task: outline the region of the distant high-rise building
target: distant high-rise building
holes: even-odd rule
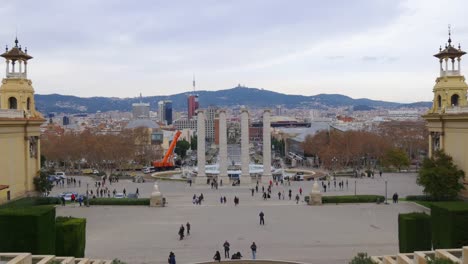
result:
[[[160,122],[164,123],[168,125],[172,124],[172,101],[168,100],[163,100],[165,101],[159,101],[158,104],[158,114]]]
[[[195,116],[196,111],[199,107],[198,95],[194,94],[188,96],[188,119],[193,119],[191,118]]]
[[[282,106],[281,105],[277,105],[276,108],[275,114],[278,116],[281,116],[283,114],[282,111]]]
[[[63,118],[63,126],[66,126],[70,124],[70,122],[69,117],[65,116]]]
[[[195,93],[196,85],[195,80],[195,76],[193,79],[193,94],[189,94],[187,102],[188,102],[187,107],[188,105],[188,118],[189,120],[196,115],[196,111],[199,107],[198,95],[196,94]]]
[[[140,103],[136,103],[132,104],[132,108],[133,118],[136,119],[149,119],[150,117],[150,113],[149,115],[150,109],[150,104],[148,103],[143,103],[142,100],[142,96],[140,92]]]
[[[219,108],[216,106],[209,106],[206,113],[205,129],[206,133],[206,138],[209,140],[207,141],[214,142],[215,140],[215,119],[217,111]]]

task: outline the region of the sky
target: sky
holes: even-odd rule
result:
[[[432,88],[439,73],[439,63],[433,56],[448,40],[447,31],[450,23],[454,43],[468,46],[468,27],[466,19],[467,0],[410,0],[406,1],[388,0],[329,0],[325,1],[307,0],[205,0],[201,1],[111,0],[3,0],[0,9],[0,43],[12,47],[16,34],[21,45],[28,48],[28,53],[35,58],[28,64],[28,74],[38,95],[54,93],[79,96],[136,97],[141,93],[145,96],[167,95],[192,91],[192,79],[195,74],[197,90],[218,90],[232,88],[239,84],[289,94],[313,95],[338,93],[352,97],[401,102],[431,101],[433,97]],[[462,72],[468,64],[462,62]]]

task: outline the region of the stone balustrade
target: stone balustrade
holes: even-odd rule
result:
[[[0,118],[24,118],[24,112],[23,110],[9,109],[0,109]]]
[[[370,258],[377,264],[427,264],[427,259],[442,258],[449,259],[457,263],[464,264],[468,264],[468,246],[458,249],[440,249],[433,251],[417,251],[413,253],[402,253],[395,255],[373,256]]]
[[[0,263],[13,264],[45,264],[50,263],[54,261],[63,264],[112,264],[112,260],[91,259],[87,258],[62,257],[58,257],[53,255],[33,255],[29,253],[0,253]]]

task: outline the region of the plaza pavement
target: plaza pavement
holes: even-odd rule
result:
[[[247,186],[233,187],[228,185],[213,191],[208,185],[190,187],[184,182],[159,182],[160,190],[168,201],[168,206],[163,208],[151,208],[143,206],[94,206],[87,208],[76,205],[58,206],[57,215],[81,217],[87,218],[87,235],[86,256],[98,258],[118,258],[129,263],[166,263],[169,252],[174,251],[178,263],[192,263],[211,260],[217,249],[223,254],[222,245],[226,239],[231,243],[231,253],[240,251],[245,258],[251,258],[249,247],[254,240],[258,246],[257,258],[291,260],[309,263],[346,263],[358,252],[367,252],[371,255],[392,254],[398,252],[398,230],[397,215],[401,213],[426,210],[412,203],[385,204],[357,204],[309,206],[302,202],[297,205],[294,201],[278,200],[277,192],[291,188],[294,196],[301,185],[304,195],[311,191],[312,182],[292,182],[291,187],[274,186],[272,199],[265,201],[261,198],[261,190],[252,197]],[[389,198],[396,191],[403,197],[410,194],[421,194],[421,188],[415,184],[416,174],[384,174],[383,178],[367,179],[357,179],[357,194],[384,194],[387,179]],[[120,192],[125,186],[127,193],[134,192],[138,187],[143,197],[149,197],[153,187],[153,182],[133,183],[127,180],[122,180],[109,187]],[[75,191],[85,193],[87,180],[94,189],[94,182],[90,177],[76,177],[82,181],[81,188],[54,188],[52,195],[65,191]],[[188,221],[192,224],[191,236],[179,242],[177,233],[180,226]],[[354,194],[354,179],[348,179],[349,185],[348,190],[327,192],[326,195]],[[205,201],[202,205],[192,205],[192,195],[204,193]],[[258,213],[264,211],[266,224],[260,227]],[[234,194],[240,198],[240,205],[235,207],[233,203]],[[228,204],[220,204],[219,196],[227,196]]]

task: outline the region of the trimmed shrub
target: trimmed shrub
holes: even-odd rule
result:
[[[82,218],[62,217],[57,217],[55,222],[56,236],[55,255],[60,256],[73,256],[79,258],[83,258],[85,253],[86,239],[86,219]]]
[[[408,195],[407,197],[406,195],[406,200],[409,201],[457,201],[455,200],[446,198],[438,199],[438,200],[431,196],[427,195]]]
[[[347,196],[322,196],[322,202],[325,203],[379,203],[384,201],[385,200],[384,196],[376,195],[359,195],[353,196],[355,195],[351,195]]]
[[[411,253],[415,251],[420,251],[431,250],[432,246],[431,237],[431,220],[430,216],[424,213],[410,213],[406,214],[399,214],[398,219],[398,227],[399,245],[399,249],[400,253]]]
[[[42,205],[44,206],[26,207],[8,207],[0,209],[0,252],[30,252],[33,254],[49,254],[53,255],[55,252],[55,207],[48,205]]]
[[[348,263],[351,264],[374,264],[374,263],[371,259],[371,257],[367,255],[367,253],[360,252]]]
[[[136,199],[126,198],[95,198],[89,200],[89,204],[92,205],[145,205],[149,206],[150,204],[150,199],[148,198],[140,198]]]
[[[441,202],[432,204],[431,208],[432,226],[432,241],[435,249],[448,248],[459,248],[468,244],[468,203],[464,202]]]

